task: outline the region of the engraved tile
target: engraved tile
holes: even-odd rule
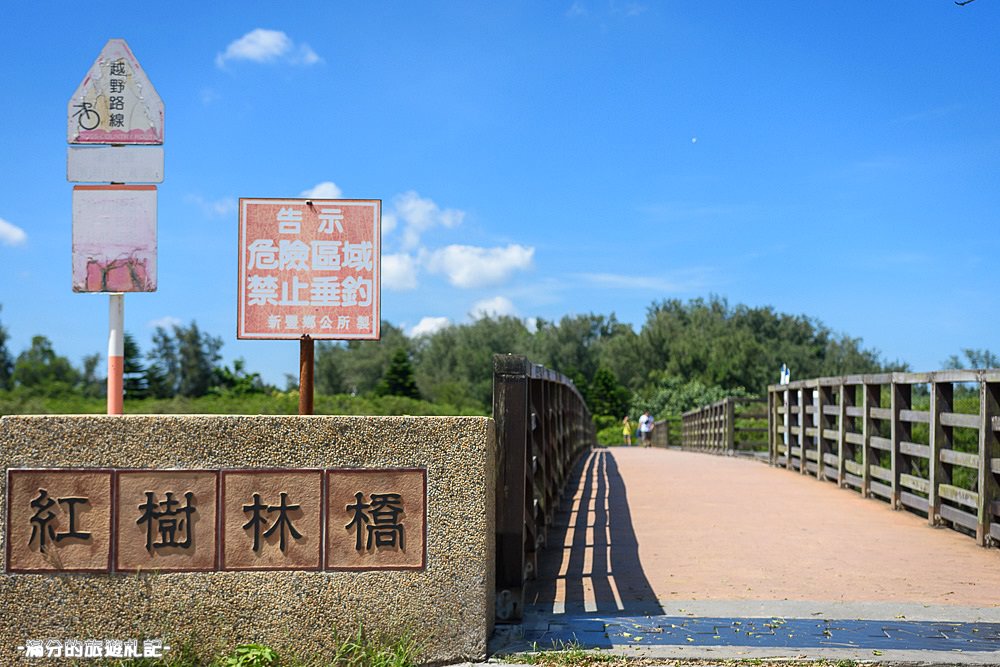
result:
[[[322,526],[322,494],[323,474],[322,470],[242,470],[222,472],[222,541],[222,569],[244,570],[255,569],[283,569],[316,570],[321,568]]]
[[[110,569],[111,546],[112,471],[78,469],[12,470],[8,471],[7,570],[15,572],[58,572],[63,571],[106,572]]]
[[[203,571],[216,569],[218,560],[217,519],[217,501],[218,471],[164,470],[129,470],[116,472],[117,504],[116,571]]]
[[[426,469],[335,469],[327,471],[327,532],[326,568],[336,570],[397,569],[424,569],[426,560]]]

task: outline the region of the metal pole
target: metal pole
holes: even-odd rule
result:
[[[107,415],[123,415],[123,380],[124,358],[124,294],[120,293],[109,294],[109,327],[108,350],[107,403]]]
[[[309,335],[303,335],[300,340],[300,372],[299,395],[299,415],[312,415],[314,407],[314,341]]]

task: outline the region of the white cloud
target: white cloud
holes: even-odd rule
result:
[[[417,276],[418,264],[416,259],[410,255],[404,254],[383,255],[381,262],[381,276],[382,286],[387,289],[399,291],[408,291],[417,288]]]
[[[182,326],[182,320],[172,316],[165,316],[151,321],[147,323],[147,327],[152,329],[161,328],[168,330],[172,329],[175,326]]]
[[[685,280],[672,280],[660,277],[627,274],[593,273],[578,274],[577,277],[599,287],[613,289],[638,290],[647,290],[670,293],[693,291],[703,287],[706,283],[705,276],[707,272],[700,270],[687,271],[690,275]]]
[[[24,244],[27,239],[27,235],[25,231],[12,223],[0,218],[0,242],[6,245],[15,246]]]
[[[236,199],[232,197],[225,197],[215,200],[207,200],[199,195],[189,195],[184,198],[188,202],[197,205],[206,217],[214,217],[219,218],[234,215],[238,209],[238,203]]]
[[[517,316],[517,311],[514,305],[508,298],[501,296],[497,296],[492,298],[479,301],[474,304],[470,314],[475,319],[480,319],[486,317]]]
[[[395,197],[393,201],[393,210],[383,215],[383,232],[390,232],[402,223],[403,235],[402,246],[404,250],[411,250],[419,246],[422,233],[436,226],[451,228],[461,224],[465,216],[465,212],[457,209],[442,209],[431,199],[421,197],[416,191],[409,191]]]
[[[333,181],[324,181],[307,190],[302,191],[299,196],[307,198],[326,199],[338,199],[342,197],[342,191]]]
[[[431,273],[445,273],[453,286],[464,288],[472,288],[499,284],[505,282],[515,271],[530,269],[533,262],[534,248],[511,244],[506,247],[486,248],[461,245],[452,245],[426,254],[424,264]]]
[[[414,337],[425,335],[431,335],[449,326],[452,322],[446,317],[423,317],[420,322],[409,330],[408,335]]]
[[[217,54],[215,62],[217,67],[224,68],[227,62],[242,60],[260,63],[274,62],[279,60],[291,64],[311,65],[321,62],[321,58],[306,44],[296,45],[288,35],[281,31],[257,28],[229,44],[224,52]]]

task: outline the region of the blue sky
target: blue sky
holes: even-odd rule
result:
[[[237,198],[335,196],[383,200],[383,319],[415,333],[487,312],[556,319],[568,313],[611,313],[639,328],[654,300],[719,295],[730,301],[812,316],[919,370],[932,370],[963,347],[1000,349],[996,254],[1000,238],[1000,2],[983,0],[959,7],[949,0],[814,2],[676,2],[585,0],[553,2],[175,2],[150,10],[97,0],[70,11],[53,2],[4,3],[0,35],[0,305],[14,354],[41,333],[76,364],[85,354],[107,351],[107,296],[71,293],[71,184],[65,180],[67,102],[108,38],[125,38],[165,103],[165,179],[159,188],[159,291],[125,296],[126,327],[146,350],[156,324],[196,321],[202,329],[223,338],[225,359],[241,358],[277,385],[297,370],[298,346],[292,341],[236,341]]]

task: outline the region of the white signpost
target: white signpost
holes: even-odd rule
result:
[[[70,182],[96,184],[73,187],[73,291],[109,294],[108,391],[107,414],[123,414],[124,321],[124,292],[151,292],[156,290],[156,185],[163,180],[164,104],[126,43],[121,38],[108,41],[67,104],[67,178]]]

